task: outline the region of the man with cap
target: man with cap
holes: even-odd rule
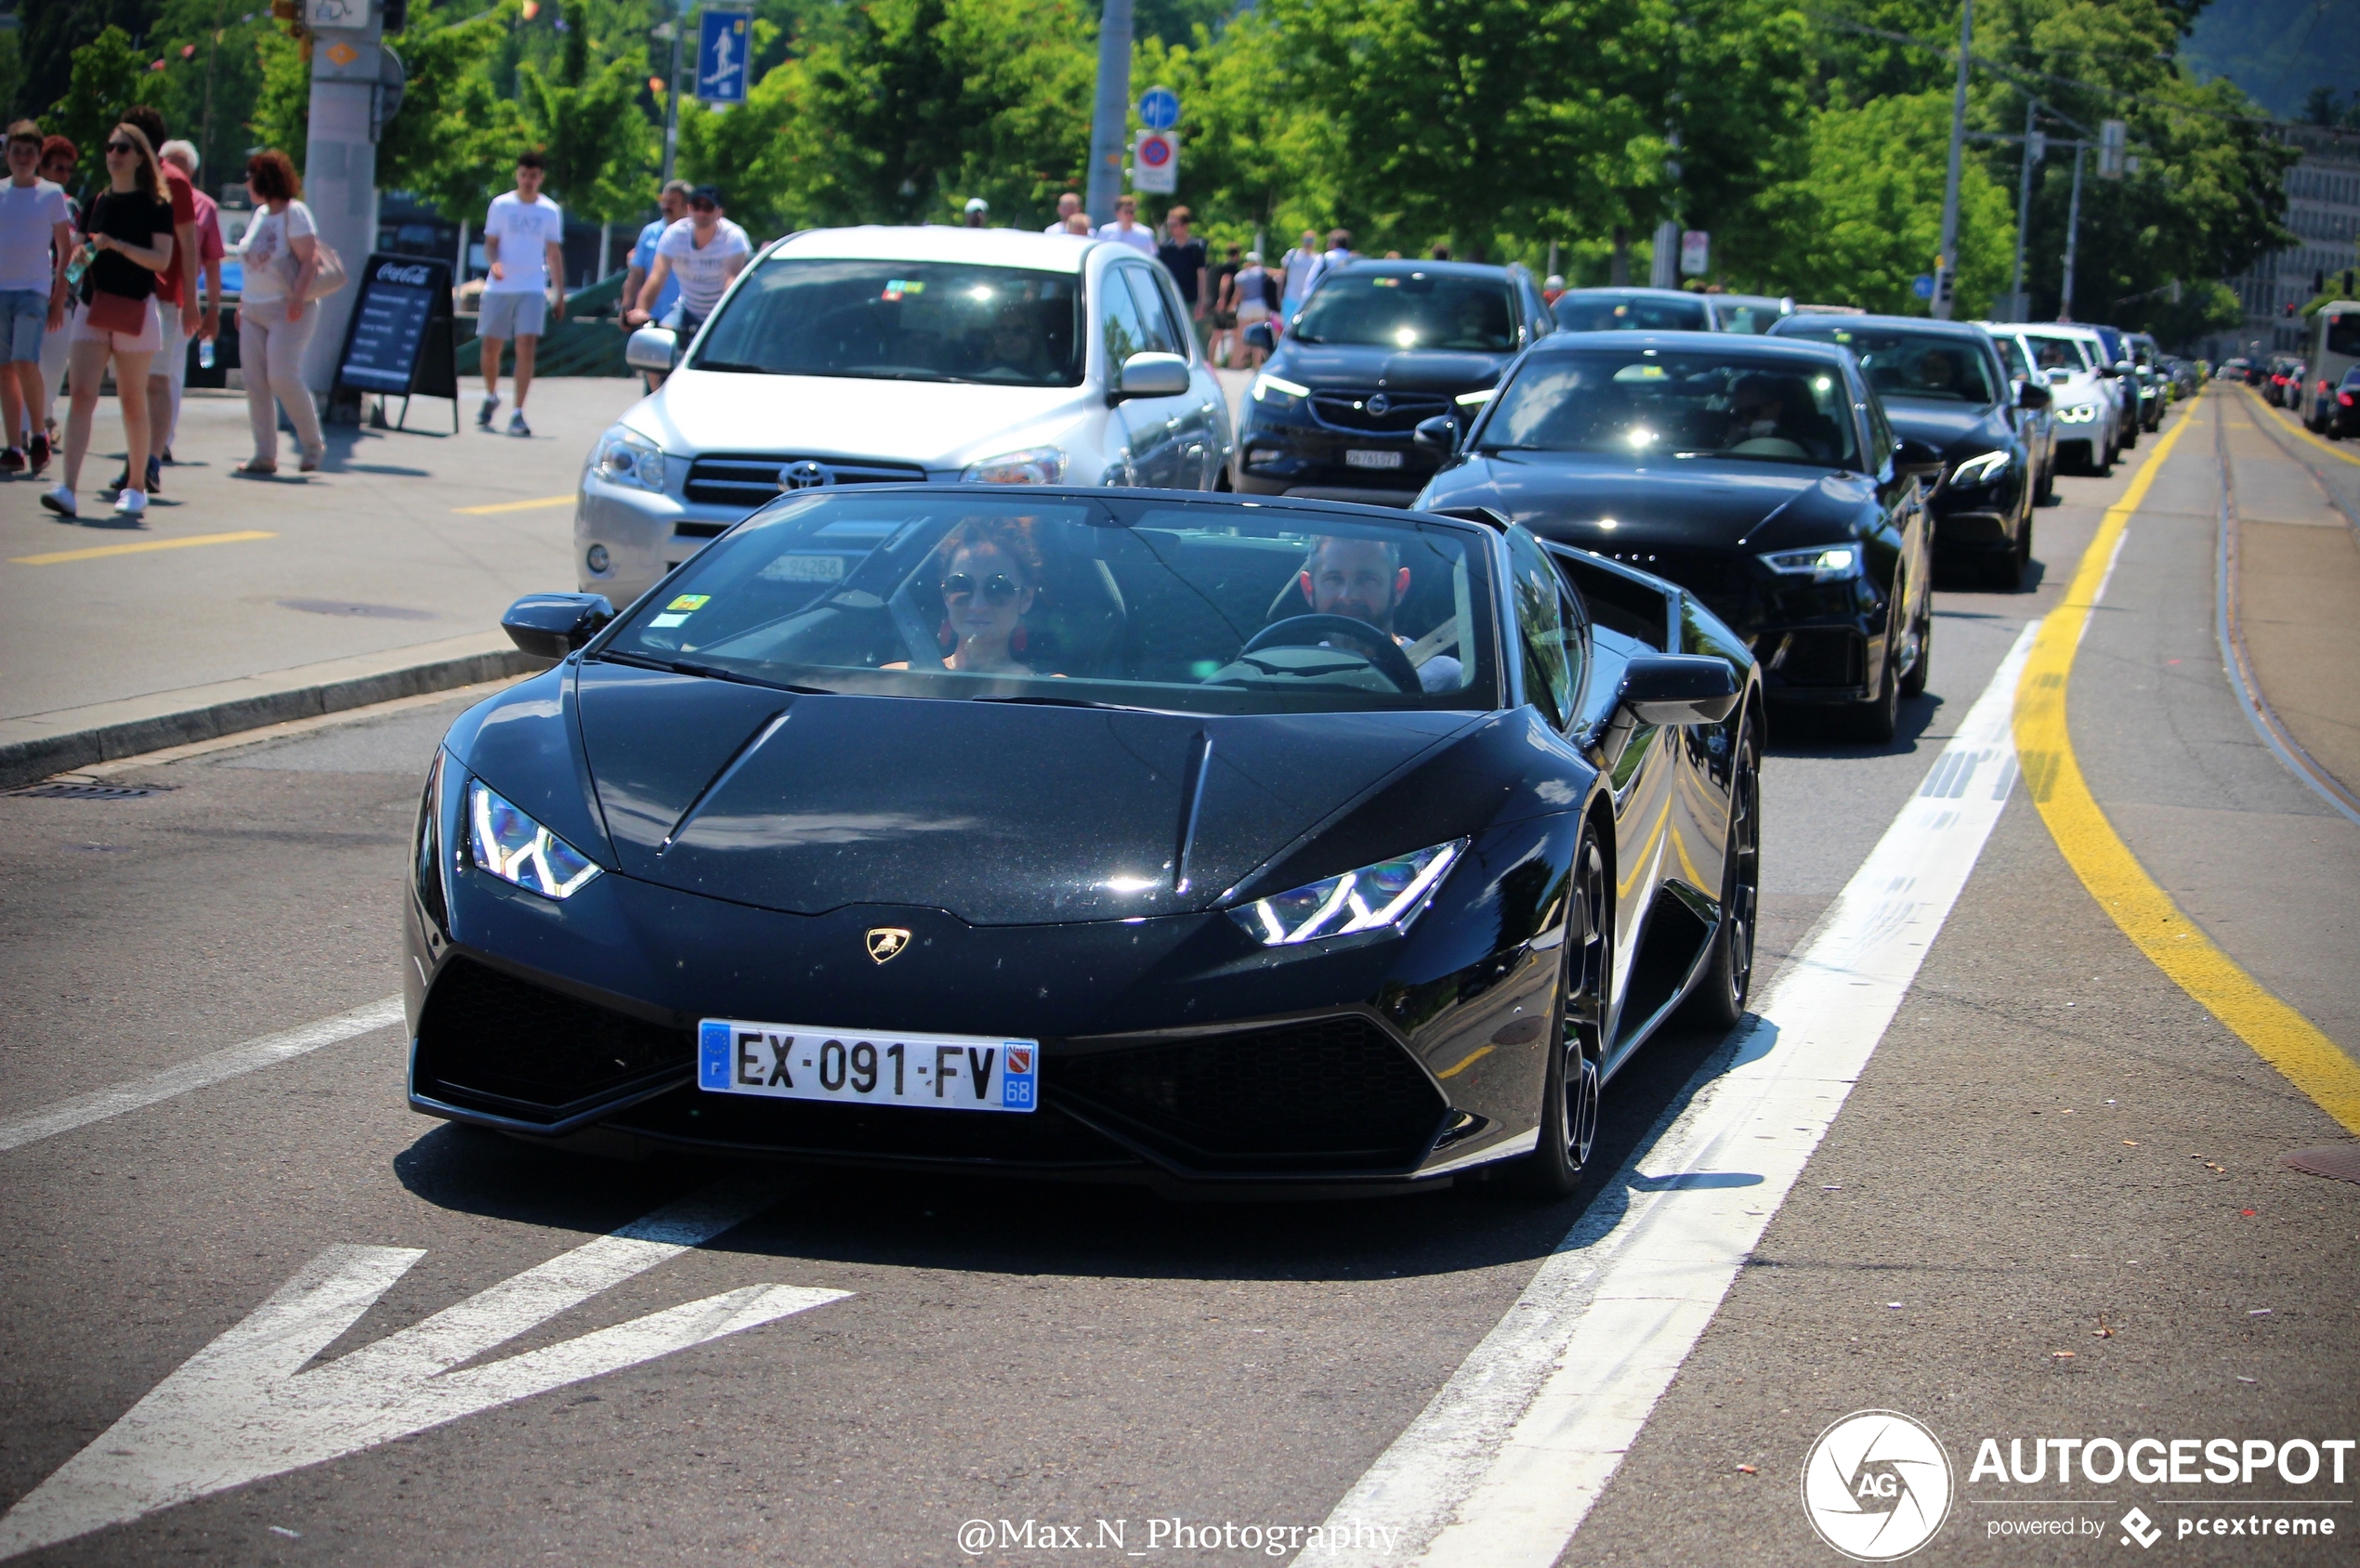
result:
[[[654,263],[625,321],[635,326],[647,322],[667,280],[678,279],[678,301],[662,323],[675,330],[684,344],[694,335],[751,255],[751,242],[742,228],[723,216],[723,197],[715,186],[698,186],[689,195],[688,216],[668,228],[657,243]]]

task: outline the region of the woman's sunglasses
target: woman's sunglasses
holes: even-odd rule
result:
[[[986,602],[996,605],[1012,604],[1022,589],[1005,574],[996,573],[979,582],[971,573],[960,572],[950,575],[938,584],[945,601],[973,596],[979,592]]]
[[[105,147],[106,153],[111,154],[136,155],[138,150],[133,143],[125,141],[109,141]]]

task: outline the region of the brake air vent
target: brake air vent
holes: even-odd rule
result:
[[[651,1024],[517,979],[468,959],[452,959],[428,993],[419,1026],[414,1085],[419,1093],[452,1104],[548,1125],[693,1072],[695,1031]]]

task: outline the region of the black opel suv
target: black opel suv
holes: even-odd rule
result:
[[[1432,476],[1439,459],[1412,441],[1418,424],[1441,415],[1467,425],[1514,356],[1554,325],[1525,268],[1443,261],[1355,261],[1321,279],[1244,399],[1232,483],[1239,492],[1406,505]]]

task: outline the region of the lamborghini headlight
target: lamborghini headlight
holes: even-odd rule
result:
[[[514,885],[554,899],[567,898],[598,876],[601,869],[481,782],[469,779],[468,810],[470,845],[474,865]]]
[[[1463,838],[1305,885],[1229,911],[1231,918],[1264,946],[1293,945],[1324,937],[1386,928],[1404,928],[1423,911],[1438,883],[1470,842]]]
[[[2004,451],[1991,451],[1961,462],[1953,472],[1949,483],[1955,489],[1971,489],[1983,487],[1999,479],[2010,463],[2010,454]]]

